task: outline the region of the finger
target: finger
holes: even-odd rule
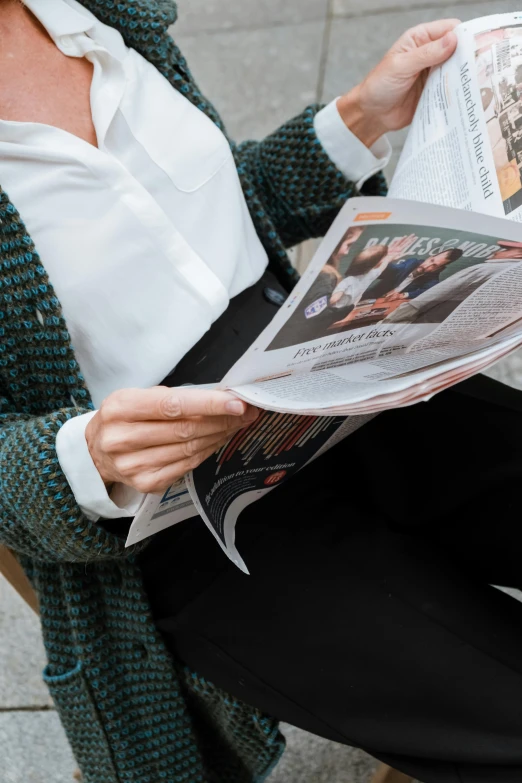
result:
[[[442,38],[411,49],[396,55],[396,69],[397,75],[407,78],[411,78],[416,76],[425,70],[445,62],[455,51],[457,44],[457,35],[452,31],[448,31]]]
[[[437,20],[416,26],[412,31],[412,36],[419,47],[431,41],[434,42],[439,40],[461,23],[460,19],[453,18],[447,19]]]
[[[258,417],[257,409],[250,408],[243,417],[228,416],[197,417],[166,422],[155,421],[126,423],[118,430],[116,452],[135,451],[155,446],[167,445],[212,435],[218,435],[229,432],[234,432],[242,428],[250,426]]]
[[[430,42],[439,40],[458,25],[460,24],[460,20],[455,18],[449,18],[421,24],[407,30],[390,49],[390,53],[397,53],[409,51],[414,48],[420,47]]]
[[[140,486],[139,491],[144,492],[158,493],[163,492],[175,482],[192,470],[194,470],[223,446],[226,444],[227,440],[223,440],[201,452],[196,455],[151,473],[139,482]]]
[[[216,434],[181,443],[153,447],[136,452],[121,455],[115,458],[114,462],[116,469],[123,479],[128,480],[144,474],[156,473],[164,468],[196,458],[200,453],[205,453],[210,449],[217,450],[221,444],[227,443],[236,431]]]
[[[243,416],[250,407],[231,393],[223,391],[207,390],[188,387],[168,388],[159,386],[148,389],[127,389],[116,392],[104,401],[101,410],[107,420],[140,421],[161,421],[198,416],[220,416],[224,415]]]

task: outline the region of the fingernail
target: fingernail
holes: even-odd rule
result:
[[[234,415],[243,415],[245,411],[245,403],[238,400],[231,400],[225,404],[225,408],[228,413]]]

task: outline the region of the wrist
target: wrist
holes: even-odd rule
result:
[[[337,100],[337,107],[340,115],[347,127],[366,147],[370,148],[381,136],[385,134],[387,129],[377,116],[366,110],[362,107],[360,99],[360,86],[359,85]]]
[[[98,457],[96,446],[98,438],[98,426],[99,412],[89,421],[85,429],[84,435],[88,450],[94,465],[100,476],[105,486],[108,494],[109,493],[115,480],[104,475],[103,468]]]

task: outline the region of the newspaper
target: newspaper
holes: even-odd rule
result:
[[[522,218],[522,14],[502,14],[468,22],[457,27],[458,45],[452,58],[429,75],[387,198],[355,198],[344,206],[292,294],[269,325],[218,385],[263,410],[256,422],[233,437],[219,452],[161,496],[147,496],[131,526],[127,545],[199,514],[227,555],[244,573],[249,571],[235,545],[235,527],[242,510],[291,479],[293,475],[383,410],[417,403],[485,369],[522,346],[522,231],[517,224]]]

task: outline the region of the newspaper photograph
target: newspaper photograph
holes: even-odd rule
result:
[[[522,179],[521,175],[522,153],[522,17],[519,24],[510,24],[494,29],[474,34],[475,64],[481,101],[480,105],[486,125],[489,144],[492,151],[496,176],[506,217],[522,206]]]

